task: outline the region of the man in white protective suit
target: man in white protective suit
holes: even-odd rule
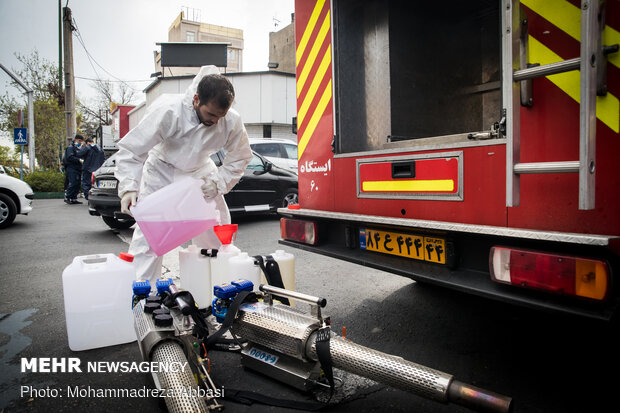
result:
[[[171,95],[158,104],[154,103],[137,126],[121,139],[116,159],[115,175],[119,182],[118,191],[121,201],[121,212],[129,214],[129,207],[155,191],[188,175],[205,181],[202,187],[205,198],[214,200],[219,211],[222,224],[230,224],[230,214],[223,195],[229,192],[241,178],[247,165],[253,156],[246,131],[240,116],[231,106],[234,99],[234,88],[228,79],[221,75],[215,66],[203,66],[184,95]],[[152,285],[161,275],[162,257],[158,257],[150,247],[140,228],[136,226],[128,252],[133,254],[138,279],[149,279]],[[191,240],[200,248],[218,248],[220,244],[212,229]],[[217,168],[209,156],[223,148],[227,152],[222,166]]]

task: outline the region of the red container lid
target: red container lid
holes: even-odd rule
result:
[[[131,254],[122,252],[122,253],[119,254],[119,258],[122,260],[129,262],[133,262],[134,258],[135,257]]]

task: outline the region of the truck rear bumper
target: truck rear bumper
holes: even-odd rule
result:
[[[308,245],[281,239],[280,244],[289,246],[400,275],[422,282],[449,288],[470,294],[537,309],[570,314],[607,321],[612,319],[620,305],[620,299],[614,291],[606,301],[600,302],[538,291],[492,282],[489,272],[489,250],[494,245],[509,245],[547,250],[602,256],[611,262],[612,269],[617,268],[618,257],[607,248],[612,237],[595,235],[558,233],[478,226],[468,226],[467,230],[459,224],[386,218],[321,211],[279,209],[282,215],[318,222],[319,240],[318,245]],[[359,230],[368,227],[391,231],[409,231],[424,232],[443,237],[451,244],[454,252],[453,262],[443,265],[360,249]]]

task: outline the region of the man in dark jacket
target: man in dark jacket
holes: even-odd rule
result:
[[[81,204],[82,202],[78,201],[77,198],[79,192],[82,167],[81,161],[77,155],[78,150],[82,146],[84,138],[79,134],[75,136],[72,144],[67,147],[63,161],[65,168],[65,172],[69,182],[65,194],[64,202],[68,204]]]
[[[85,199],[88,200],[89,191],[91,187],[91,174],[100,167],[105,159],[103,152],[94,142],[92,138],[89,137],[85,139],[85,145],[77,152],[76,156],[81,159],[83,159],[82,170],[81,175],[82,187]]]

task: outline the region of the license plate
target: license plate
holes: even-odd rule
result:
[[[98,181],[98,188],[109,189],[113,189],[117,188],[117,181],[115,180],[100,180],[102,181]]]
[[[362,229],[360,232],[360,247],[367,250],[420,260],[442,264],[446,264],[446,241],[442,238],[416,235],[376,230],[372,229]]]

